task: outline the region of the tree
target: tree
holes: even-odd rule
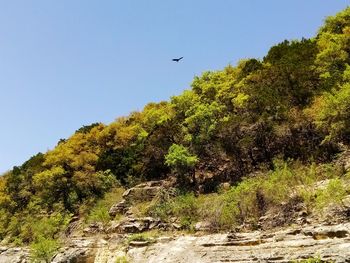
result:
[[[173,144],[169,149],[167,154],[165,157],[165,164],[172,168],[179,176],[180,182],[185,180],[187,174],[190,173],[192,174],[192,184],[195,185],[196,183],[195,172],[194,168],[198,161],[199,161],[196,155],[191,155],[189,151],[186,147],[177,144]]]

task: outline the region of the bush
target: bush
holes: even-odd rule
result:
[[[246,224],[252,227],[256,226],[260,217],[270,208],[280,209],[282,203],[287,203],[293,198],[301,196],[309,209],[316,205],[320,207],[330,203],[340,204],[346,194],[346,190],[342,182],[339,178],[343,173],[342,169],[336,165],[326,164],[317,166],[316,164],[304,165],[298,162],[284,161],[276,160],[274,170],[264,173],[259,174],[254,177],[248,178],[244,178],[238,185],[234,186],[228,191],[221,194],[201,195],[197,197],[192,193],[179,194],[177,193],[163,193],[157,196],[156,200],[151,203],[148,208],[147,214],[156,217],[158,217],[165,221],[172,217],[176,217],[185,229],[191,229],[194,223],[200,221],[205,221],[211,224],[212,230],[228,229],[241,224]],[[314,188],[317,181],[326,179],[334,177],[326,189],[315,192]]]
[[[175,217],[179,219],[181,224],[186,228],[189,229],[193,223],[197,220],[199,216],[198,211],[198,205],[197,200],[193,193],[188,193],[181,195],[171,198],[170,196],[167,201],[163,202],[157,202],[149,207],[148,213],[152,216],[158,217],[165,221],[169,220],[170,217]]]
[[[150,231],[146,232],[133,234],[129,236],[128,237],[126,241],[127,246],[128,245],[133,241],[144,241],[150,243],[156,243],[155,238],[159,237],[159,232],[157,231]]]
[[[35,242],[31,245],[31,258],[33,262],[38,262],[38,263],[43,261],[48,262],[46,263],[51,262],[51,260],[55,253],[58,249],[59,247],[59,243],[55,240],[54,239],[41,237]]]
[[[343,183],[339,178],[335,178],[335,179],[330,180],[326,188],[316,190],[316,197],[315,202],[316,204],[316,208],[321,209],[325,207],[330,204],[338,205],[342,205],[342,201],[345,197],[347,194],[346,189]]]
[[[228,227],[231,225],[235,225],[247,222],[252,222],[256,223],[259,216],[259,212],[258,197],[257,193],[259,192],[260,178],[248,178],[243,180],[240,184],[232,188],[231,190],[224,194],[224,203],[220,221],[222,225]]]
[[[86,220],[88,223],[101,222],[106,225],[107,224],[108,224],[111,219],[108,212],[111,206],[116,203],[122,200],[122,195],[124,191],[124,189],[120,187],[119,188],[115,188],[111,191],[105,194],[103,198],[97,201],[92,207],[90,211],[87,216]]]
[[[327,263],[327,262],[331,263],[333,261],[324,261],[319,258],[321,257],[313,257],[315,258],[311,258],[303,260],[298,261],[294,261],[294,263]]]
[[[129,263],[129,261],[126,256],[118,256],[116,259],[116,263]]]

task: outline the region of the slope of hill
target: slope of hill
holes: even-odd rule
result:
[[[221,71],[207,72],[193,80],[191,88],[165,102],[147,104],[142,112],[135,112],[108,125],[97,123],[80,128],[70,138],[59,141],[53,150],[35,155],[23,164],[0,177],[0,238],[2,242],[20,245],[32,244],[37,249],[43,244],[54,252],[61,234],[72,220],[94,218],[108,224],[110,219],[106,214],[107,200],[120,188],[133,186],[141,182],[152,180],[166,180],[174,190],[174,194],[162,194],[161,202],[149,204],[143,213],[165,219],[172,217],[180,218],[181,228],[191,229],[196,222],[204,217],[213,218],[215,213],[215,231],[230,229],[243,223],[254,230],[260,217],[272,209],[281,209],[280,203],[286,204],[297,198],[307,204],[309,210],[324,207],[331,202],[342,205],[342,199],[349,191],[348,183],[349,169],[339,156],[347,156],[350,140],[350,7],[333,17],[329,17],[314,38],[282,42],[272,47],[262,60],[252,59],[242,60],[235,66],[228,66]],[[320,190],[309,188],[320,180],[330,180],[326,188]],[[205,201],[207,197],[209,204],[216,204],[214,211]]]

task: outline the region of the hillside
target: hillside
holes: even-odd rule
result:
[[[123,212],[108,216],[109,207],[120,199],[123,190],[148,181],[161,181],[166,185],[165,190],[155,194],[157,198],[137,203],[132,213],[139,216],[151,216],[169,224],[173,217],[181,231],[192,231],[198,221],[206,221],[210,225],[207,230],[212,233],[235,229],[252,230],[261,228],[261,218],[272,212],[279,214],[286,206],[292,208],[302,202],[308,214],[322,214],[324,209],[332,205],[344,210],[344,199],[350,192],[350,32],[350,7],[327,19],[314,38],[284,41],[272,47],[263,59],[248,59],[239,61],[236,66],[228,66],[222,70],[206,72],[193,80],[191,88],[165,102],[147,104],[143,110],[118,119],[109,125],[97,123],[81,127],[69,138],[60,140],[55,148],[45,153],[38,153],[20,166],[15,167],[0,178],[0,237],[2,244],[24,246],[31,244],[33,251],[44,250],[43,254],[34,254],[38,258],[50,258],[64,239],[62,235],[77,221],[85,226],[91,223],[102,223],[105,230],[115,221],[124,219]],[[266,223],[266,228],[284,226],[294,222],[286,215],[282,222],[277,218]],[[321,182],[328,182],[324,188],[316,186]]]

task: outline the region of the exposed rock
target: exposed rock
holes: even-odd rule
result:
[[[337,159],[335,163],[339,165],[344,168],[345,171],[348,172],[350,171],[350,150],[347,146],[343,145],[340,145],[342,150],[342,153],[340,153],[338,158]]]
[[[70,221],[70,222],[67,228],[64,233],[66,237],[73,235],[74,233],[78,231],[78,229],[82,226],[83,222],[81,220],[80,221],[78,216],[74,216]]]
[[[57,255],[53,258],[52,262],[55,263],[74,262],[86,262],[91,261],[89,262],[94,262],[94,255],[93,250],[86,248],[64,248],[59,251]]]
[[[197,231],[208,231],[210,230],[212,226],[210,222],[197,222],[195,225],[194,229]]]
[[[155,219],[151,217],[144,217],[142,218],[127,218],[123,220],[120,222],[112,222],[111,226],[107,229],[108,234],[109,233],[138,233],[142,232],[156,228],[158,228],[158,225],[162,222],[158,219]]]
[[[112,206],[109,211],[109,215],[112,217],[114,217],[118,214],[123,214],[127,211],[129,206],[125,200],[123,200],[118,203]]]
[[[219,189],[223,191],[227,191],[230,190],[231,186],[231,184],[227,182],[223,182],[225,183],[221,183],[219,186]]]
[[[109,240],[100,239],[96,237],[73,239],[51,261],[55,263],[72,262],[97,263],[105,262],[112,263],[116,262],[118,257],[127,257],[130,263],[149,263],[153,262],[172,263],[184,262],[189,263],[234,262],[290,262],[319,256],[323,260],[341,263],[349,262],[350,256],[350,223],[344,223],[335,225],[296,226],[278,230],[260,231],[224,234],[214,234],[199,236],[181,235],[183,236],[158,238],[155,243],[147,241],[131,241],[126,254],[120,245],[124,243],[123,236],[113,234]],[[29,249],[0,247],[0,263],[22,263],[29,262]],[[142,222],[151,220],[145,218]]]
[[[1,247],[0,254],[0,263],[28,263],[30,262],[29,257],[29,249],[27,248],[11,248]]]
[[[149,201],[153,200],[157,194],[161,192],[163,189],[167,189],[171,186],[165,181],[150,181],[138,185],[127,190],[123,194],[123,200],[116,204],[111,207],[109,211],[109,215],[113,218],[118,214],[127,214],[132,215],[130,208],[133,204],[140,202]]]
[[[102,223],[98,222],[96,223],[91,223],[89,226],[84,229],[83,228],[83,233],[87,235],[90,235],[103,232],[104,229]]]
[[[176,223],[172,223],[171,225],[174,229],[178,230],[182,229],[182,226],[181,225]]]
[[[124,200],[129,204],[137,202],[150,201],[155,197],[160,190],[162,186],[144,186],[144,184],[140,185],[142,186],[139,185],[135,187],[129,189],[124,192],[123,195]]]
[[[259,228],[266,230],[271,229],[276,227],[280,227],[293,224],[297,224],[302,225],[308,223],[306,218],[308,214],[305,205],[300,197],[294,197],[287,203],[283,203],[266,212],[264,216],[260,217],[258,224]]]
[[[148,241],[130,241],[129,244],[129,246],[134,247],[144,247],[149,245],[151,243]]]
[[[235,233],[230,235],[224,234],[207,235],[199,237],[189,236],[182,236],[170,241],[166,243],[158,243],[150,245],[146,248],[142,247],[133,247],[128,251],[128,255],[133,263],[161,262],[165,263],[186,262],[190,263],[231,262],[290,262],[294,260],[300,260],[319,256],[322,260],[338,262],[349,262],[350,256],[350,240],[349,235],[350,227],[350,223],[333,226],[321,226],[306,228],[290,228],[274,232],[260,231],[245,233]]]
[[[73,238],[74,239],[71,239],[69,245],[68,243],[66,247],[61,248],[51,261],[53,263],[58,263],[77,262],[77,263],[81,262],[83,263],[94,262],[95,254],[95,249],[97,246],[97,242],[95,239],[91,238]]]

